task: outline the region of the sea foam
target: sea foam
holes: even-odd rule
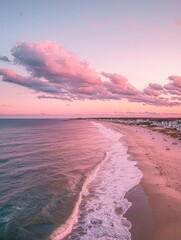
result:
[[[125,194],[132,188],[139,183],[142,176],[141,172],[136,165],[136,161],[131,161],[127,158],[130,156],[127,153],[128,148],[124,145],[122,140],[123,136],[122,134],[104,126],[104,125],[93,121],[94,126],[102,133],[104,137],[108,138],[111,142],[111,146],[107,152],[104,160],[97,165],[87,178],[79,195],[78,201],[76,203],[73,212],[66,222],[54,231],[50,237],[51,240],[55,240],[66,239],[66,240],[75,239],[89,240],[96,239],[115,239],[130,240],[131,238],[130,230],[131,226],[131,222],[124,217],[125,212],[127,211],[132,204],[125,198]]]

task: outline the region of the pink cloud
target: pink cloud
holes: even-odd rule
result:
[[[164,87],[167,91],[168,93],[181,96],[181,77],[179,76],[170,76],[169,78],[170,82],[168,84],[164,85]]]
[[[155,90],[163,90],[163,86],[159,84],[155,83],[151,83],[150,82],[149,87]]]
[[[121,85],[125,85],[128,80],[127,79],[127,78],[121,75],[114,73],[108,73],[102,72],[101,74],[105,77],[109,78],[114,84]]]
[[[179,101],[169,101],[173,99],[171,99],[161,96],[167,94],[167,92],[162,85],[155,83],[151,83],[142,91],[137,90],[134,86],[130,84],[126,78],[120,75],[113,73],[102,73],[103,76],[111,80],[108,82],[104,82],[104,87],[106,87],[107,91],[112,93],[115,97],[115,99],[120,99],[124,98],[131,102],[139,102],[145,104],[153,105],[158,106],[176,106],[180,105]]]
[[[181,76],[171,76],[170,75],[169,80],[171,80],[173,85],[176,87],[181,89]]]
[[[129,82],[127,78],[119,74],[102,72],[100,75],[94,70],[90,68],[89,64],[85,61],[79,60],[77,56],[64,48],[57,43],[49,41],[36,43],[19,43],[14,46],[11,51],[14,58],[14,63],[23,66],[27,72],[27,76],[20,75],[11,69],[0,69],[0,73],[3,81],[13,83],[33,90],[39,93],[39,99],[52,99],[68,100],[72,101],[89,99],[92,100],[117,100],[126,99],[130,102],[135,102],[157,106],[176,106],[180,105],[181,85],[181,77],[175,76],[169,76],[169,83],[163,86],[156,83],[151,83],[144,89],[142,91],[137,89]]]
[[[127,78],[121,75],[113,73],[105,73],[103,72],[102,74],[103,76],[108,78],[109,80],[108,82],[104,82],[104,87],[105,85],[106,89],[112,93],[117,94],[122,97],[126,95],[130,96],[131,95],[136,95],[138,92],[138,90],[128,82]]]
[[[22,76],[16,73],[11,69],[0,69],[0,75],[4,76],[3,77],[3,81],[12,83],[29,88],[35,90],[35,91],[53,93],[58,93],[61,91],[54,86],[50,83],[48,81],[39,79],[40,78],[26,77]]]
[[[143,90],[146,95],[153,96],[157,97],[161,95],[161,92],[160,91],[156,91],[149,87],[148,87]]]
[[[180,102],[176,101],[170,101],[170,99],[168,98],[159,97],[151,96],[144,95],[141,91],[137,96],[133,97],[132,97],[128,100],[131,102],[139,102],[145,104],[157,106],[164,106],[169,107],[180,106]]]
[[[100,79],[98,75],[94,70],[90,68],[88,63],[85,61],[80,61],[77,56],[64,48],[55,42],[49,41],[37,43],[19,43],[14,46],[11,51],[14,58],[15,63],[25,66],[27,70],[32,76],[37,77],[43,77],[50,80],[54,82],[63,83],[67,81],[72,81],[72,84],[80,83],[80,82],[92,84],[100,84]]]
[[[162,94],[164,94],[164,92],[163,87],[159,84],[154,83],[150,83],[143,91],[146,95],[158,97],[159,96]]]

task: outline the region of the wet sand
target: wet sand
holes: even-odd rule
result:
[[[128,153],[137,161],[139,169],[143,172],[143,177],[140,184],[148,197],[148,200],[143,199],[144,195],[139,189],[132,193],[131,199],[133,197],[135,202],[132,209],[128,210],[128,217],[133,223],[132,235],[134,240],[144,240],[149,238],[149,240],[181,240],[181,141],[176,139],[148,129],[137,126],[130,126],[113,123],[106,123],[110,127],[124,134],[128,145]],[[142,209],[148,209],[139,214],[138,206]],[[137,224],[135,219],[139,219]],[[151,206],[151,211],[150,213],[149,206]],[[151,219],[153,214],[154,221]],[[143,197],[139,199],[140,195]],[[140,226],[144,223],[142,227]]]

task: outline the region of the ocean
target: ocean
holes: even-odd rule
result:
[[[105,126],[101,122],[80,120],[40,119],[0,119],[0,240],[75,240],[114,239],[131,240],[131,232],[130,234],[131,222],[124,215],[130,207],[133,204],[127,200],[126,193],[140,182],[142,174],[136,165],[136,161],[130,160],[127,152],[128,148],[125,143],[123,135]]]

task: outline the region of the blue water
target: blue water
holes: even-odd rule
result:
[[[87,177],[96,166],[100,162],[105,158],[106,150],[110,145],[110,141],[104,137],[102,133],[89,121],[46,119],[33,119],[15,120],[1,119],[0,122],[0,240],[44,240],[49,239],[50,235],[69,218],[79,197],[83,185]]]

